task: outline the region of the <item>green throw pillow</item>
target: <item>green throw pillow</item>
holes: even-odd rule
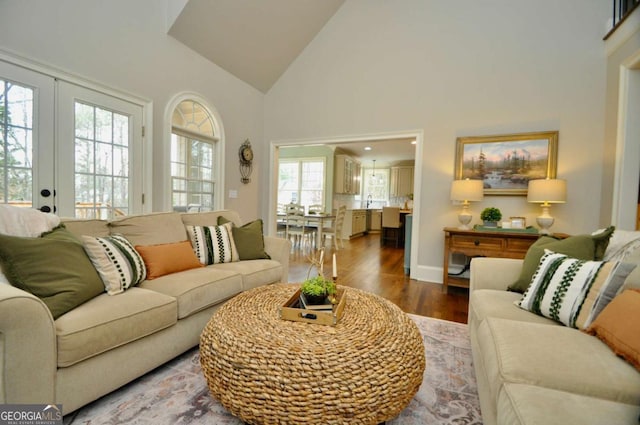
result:
[[[522,269],[519,278],[507,288],[511,291],[524,293],[528,287],[543,255],[546,248],[554,252],[567,255],[571,257],[583,260],[601,260],[603,256],[614,228],[612,226],[594,235],[578,235],[559,240],[555,238],[547,236],[542,236],[530,247],[525,256]]]
[[[7,278],[11,284],[40,298],[50,310],[54,320],[70,310],[104,292],[105,288],[97,272],[84,250],[82,243],[71,233],[63,227],[59,227],[39,238],[31,238],[0,235],[0,263]]]
[[[238,227],[233,224],[232,231],[233,237],[240,260],[264,259],[268,259],[272,258],[264,251],[263,222],[261,219],[257,219],[240,227]],[[221,225],[231,221],[222,216],[218,216],[218,225]]]

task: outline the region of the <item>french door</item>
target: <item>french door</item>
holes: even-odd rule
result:
[[[142,148],[142,107],[115,97],[0,61],[0,166],[0,203],[38,208],[46,212],[55,212],[61,216],[91,218],[107,218],[141,212],[143,171]]]
[[[60,215],[87,218],[99,218],[106,219],[142,211],[142,108],[129,102],[69,83],[60,80],[57,87],[58,135],[58,156],[57,160],[58,194],[57,198]]]
[[[54,129],[54,81],[51,77],[0,61],[0,202],[19,206],[40,208],[44,211],[53,211],[55,207],[54,194],[54,145],[53,141]]]

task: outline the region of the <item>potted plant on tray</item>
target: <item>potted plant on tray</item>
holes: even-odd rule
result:
[[[325,304],[327,296],[334,295],[336,292],[336,284],[331,280],[325,278],[321,275],[318,275],[303,282],[300,289],[302,294],[304,294],[306,301],[310,304]]]
[[[497,223],[501,220],[502,216],[501,212],[498,208],[492,207],[487,207],[481,212],[480,217],[483,221],[485,227],[497,227]]]

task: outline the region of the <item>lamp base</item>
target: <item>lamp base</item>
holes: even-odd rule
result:
[[[469,223],[470,223],[472,219],[472,215],[469,211],[468,207],[468,203],[463,205],[463,209],[458,215],[458,219],[460,223],[460,225],[457,229],[466,230],[470,230]]]
[[[536,218],[537,223],[540,227],[539,233],[543,235],[549,235],[553,233],[548,229],[554,224],[554,218],[549,215],[549,206],[541,205],[543,210],[542,214]]]

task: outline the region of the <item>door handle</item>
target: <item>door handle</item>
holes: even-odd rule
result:
[[[46,197],[44,198],[51,196],[51,191],[48,189],[42,189],[40,193],[42,197]]]
[[[50,207],[45,205],[40,208],[40,211],[47,213],[50,213],[51,212],[51,208]]]

